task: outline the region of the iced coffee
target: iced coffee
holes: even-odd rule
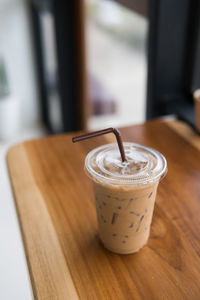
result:
[[[123,143],[127,161],[122,162],[117,144],[109,144],[96,148],[87,155],[85,162],[85,170],[93,182],[98,223],[100,239],[106,248],[116,253],[125,254],[137,252],[140,249],[147,243],[149,236],[157,189],[160,180],[166,172],[167,168],[166,160],[163,155],[154,149],[133,143]]]

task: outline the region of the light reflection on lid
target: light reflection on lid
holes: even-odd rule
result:
[[[123,143],[127,160],[128,161],[122,163],[121,158],[117,144],[107,144],[97,148],[88,153],[85,162],[85,169],[87,174],[95,180],[101,182],[105,184],[130,185],[141,185],[158,180],[165,174],[167,169],[167,165],[166,160],[162,154],[155,150],[151,148],[137,144],[133,143]]]

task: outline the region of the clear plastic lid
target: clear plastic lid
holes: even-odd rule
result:
[[[87,154],[85,161],[85,170],[88,176],[97,181],[105,184],[122,185],[142,185],[159,180],[164,176],[167,171],[167,163],[165,157],[159,152],[151,148],[137,144],[133,143],[123,143],[127,162],[122,162],[118,146],[116,143],[104,145],[96,148]]]

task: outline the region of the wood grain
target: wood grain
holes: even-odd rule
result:
[[[189,142],[193,144],[193,146],[197,147],[200,151],[200,134],[198,134],[187,124],[181,121],[171,121],[167,123],[167,125],[177,132],[180,135]]]
[[[17,205],[19,209],[19,215],[22,216],[21,221],[22,230],[29,268],[35,299],[56,299],[65,299],[66,295],[68,295],[70,299],[79,299],[77,295],[76,291],[72,282],[71,276],[62,251],[54,228],[41,194],[34,180],[27,157],[26,151],[23,145],[14,146],[9,152],[10,162],[14,186],[17,191]],[[15,179],[20,178],[20,180]]]
[[[139,253],[131,255],[116,255],[103,248],[98,238],[97,226],[91,181],[85,176],[83,168],[85,155],[93,148],[113,140],[112,135],[98,138],[80,143],[71,144],[71,135],[64,135],[45,138],[23,143],[11,149],[8,154],[8,165],[20,221],[34,293],[36,299],[156,299],[200,299],[200,184],[200,151],[172,129],[166,122],[153,121],[146,124],[120,129],[125,141],[132,141],[150,146],[162,152],[167,158],[169,171],[165,179],[160,183],[153,220],[150,239],[147,245]]]

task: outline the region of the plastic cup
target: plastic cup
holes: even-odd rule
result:
[[[94,190],[99,232],[100,238],[104,246],[111,251],[120,254],[127,254],[137,252],[147,243],[149,236],[157,189],[159,182],[167,172],[167,165],[166,160],[163,155],[154,149],[133,143],[123,143],[127,160],[127,162],[122,162],[117,144],[107,144],[97,148],[89,152],[85,160],[85,169],[88,176],[92,179]]]

